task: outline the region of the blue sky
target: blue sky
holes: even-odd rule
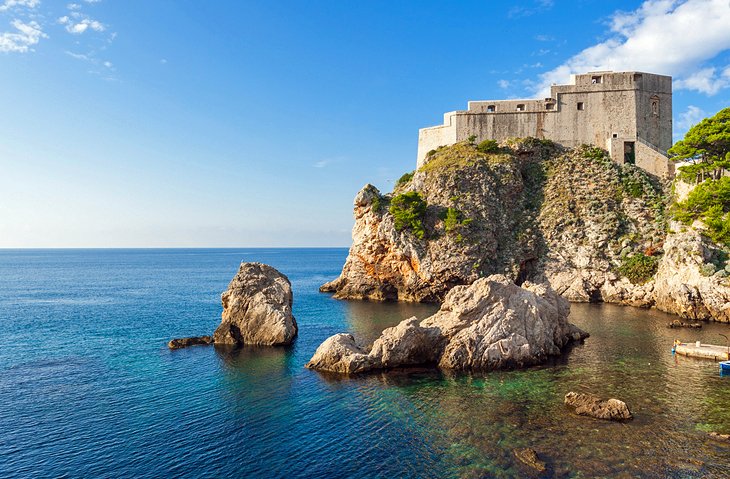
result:
[[[322,1],[276,2],[164,0],[0,0],[0,247],[112,247],[349,246],[353,196],[368,181],[388,192],[396,178],[415,167],[418,128],[441,123],[443,112],[465,108],[468,100],[539,96],[546,85],[567,82],[569,73],[592,69],[639,70],[674,75],[675,138],[700,119],[730,105],[730,3],[726,0],[568,1]]]

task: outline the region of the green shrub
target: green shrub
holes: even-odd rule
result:
[[[685,201],[675,204],[672,209],[672,213],[677,220],[687,225],[698,219],[704,222],[707,227],[707,235],[716,242],[730,247],[730,177],[724,177],[717,180],[706,180],[693,189]]]
[[[440,214],[441,219],[444,221],[444,229],[446,233],[451,233],[463,226],[468,226],[473,220],[470,218],[465,218],[463,212],[462,212],[456,208],[449,207]],[[460,232],[457,236],[460,242],[463,238]]]
[[[379,195],[374,198],[373,199],[371,205],[371,210],[376,213],[380,213],[383,209],[385,203],[385,199],[381,196]]]
[[[405,173],[396,181],[395,186],[396,188],[404,185],[411,181],[414,175],[415,171]]]
[[[395,226],[398,231],[408,228],[412,231],[414,235],[421,239],[425,237],[425,229],[423,224],[423,220],[426,212],[427,205],[418,192],[413,191],[395,196],[391,201],[390,212],[393,216],[395,221]]]
[[[634,284],[643,284],[650,280],[656,272],[658,267],[658,257],[652,256],[647,256],[642,253],[638,253],[633,256],[623,258],[622,263],[618,268],[618,272],[630,280]]]
[[[475,142],[477,138],[477,136],[475,135],[470,135],[467,139],[468,144],[473,145]]]
[[[497,141],[488,139],[479,143],[476,147],[477,150],[483,153],[498,153],[501,151]]]

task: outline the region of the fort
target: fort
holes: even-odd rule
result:
[[[638,72],[615,72],[601,71],[571,76],[571,84],[551,86],[550,98],[523,100],[469,101],[467,111],[445,112],[443,125],[419,129],[418,156],[418,168],[428,161],[428,152],[441,146],[450,145],[475,136],[477,142],[489,139],[500,141],[517,137],[532,137],[548,139],[567,147],[575,147],[584,144],[592,144],[606,149],[616,163],[632,163],[652,174],[665,178],[673,176],[674,168],[666,152],[672,145],[672,79],[668,76]]]

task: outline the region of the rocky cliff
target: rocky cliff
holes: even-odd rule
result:
[[[383,195],[372,185],[365,186],[355,197],[353,243],[340,277],[320,288],[335,293],[336,298],[441,302],[450,288],[493,274],[502,274],[519,284],[526,280],[537,282],[549,281],[555,290],[571,301],[602,301],[646,307],[652,306],[690,318],[728,321],[728,285],[724,277],[708,277],[706,265],[716,248],[693,229],[670,231],[664,214],[669,201],[668,190],[638,167],[614,164],[603,150],[588,146],[566,150],[550,142],[528,138],[487,150],[465,142],[431,151],[427,163],[411,175],[404,175],[391,193]]]

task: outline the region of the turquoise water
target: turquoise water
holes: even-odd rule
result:
[[[730,433],[730,378],[720,378],[716,362],[671,356],[673,338],[720,343],[730,327],[711,323],[698,332],[666,329],[670,316],[657,312],[611,306],[572,305],[572,320],[593,336],[554,364],[528,370],[475,375],[451,375],[423,369],[344,379],[312,372],[303,367],[318,345],[332,333],[348,331],[373,339],[386,327],[412,315],[426,317],[434,306],[338,301],[316,291],[320,284],[337,276],[346,256],[346,249],[252,249],[230,250],[0,250],[0,477],[536,477],[514,460],[512,449],[532,446],[548,464],[548,477],[730,477],[730,444],[709,439],[707,431]],[[290,348],[244,348],[233,352],[204,346],[169,352],[165,344],[170,338],[211,333],[220,320],[220,296],[242,260],[267,262],[288,275],[294,288],[294,312],[300,328],[297,342]],[[624,425],[574,417],[562,405],[562,396],[572,389],[625,399],[637,417]]]

